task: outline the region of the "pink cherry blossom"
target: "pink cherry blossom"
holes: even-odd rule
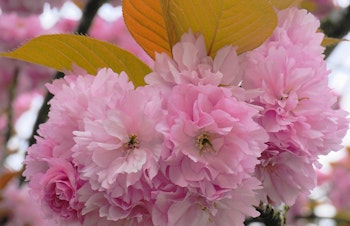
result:
[[[163,151],[163,157],[167,174],[172,182],[180,186],[185,187],[189,186],[192,189],[210,199],[214,199],[220,196],[222,192],[239,187],[244,178],[249,178],[255,167],[258,162],[257,158],[265,148],[264,144],[267,140],[266,132],[252,119],[256,116],[257,111],[244,102],[237,101],[232,95],[231,90],[210,85],[203,86],[185,85],[179,85],[174,87],[168,99],[168,125],[169,141],[174,145],[169,153]]]
[[[143,202],[150,201],[151,191],[152,186],[151,181],[158,173],[158,160],[160,156],[162,140],[162,134],[156,131],[156,126],[159,120],[161,120],[160,108],[161,100],[158,95],[152,95],[152,87],[147,87],[134,90],[127,90],[124,94],[120,95],[119,103],[109,109],[104,108],[98,103],[90,102],[92,108],[96,112],[106,111],[106,116],[94,117],[83,117],[83,129],[74,132],[76,145],[74,148],[74,161],[80,165],[80,169],[81,177],[89,181],[92,190],[103,193],[104,197],[108,198],[110,204],[103,203],[107,211],[106,216],[112,220],[124,220],[124,218],[130,219],[130,214]],[[114,217],[110,215],[110,211],[118,209],[119,215]],[[118,100],[114,96],[106,98]],[[90,203],[90,196],[86,202]]]
[[[199,34],[193,34],[191,31],[183,35],[180,42],[174,45],[172,49],[173,58],[164,53],[160,53],[156,54],[156,60],[154,66],[154,71],[145,78],[145,79],[148,84],[157,85],[170,88],[178,84],[196,84],[204,85],[208,84],[217,85],[221,84],[228,85],[237,85],[240,80],[240,71],[238,59],[235,48],[231,46],[224,47],[218,51],[215,58],[208,56],[203,36]]]
[[[237,225],[242,225],[247,216],[258,216],[259,214],[253,206],[259,204],[258,200],[255,196],[254,190],[258,188],[259,182],[253,178],[243,181],[242,186],[227,193],[221,198],[214,201],[211,201],[202,196],[197,193],[193,193],[185,189],[181,188],[173,192],[162,192],[158,195],[153,212],[152,216],[155,226],[159,226],[172,225],[176,226],[185,225],[218,225],[222,226]]]
[[[105,110],[111,105],[115,105],[117,99],[124,90],[133,89],[133,85],[128,80],[127,75],[123,73],[119,76],[109,69],[101,69],[96,77],[90,75],[84,74],[80,76],[67,76],[62,80],[55,81],[52,85],[48,85],[49,90],[56,96],[50,101],[51,109],[49,116],[50,120],[39,129],[39,134],[47,138],[53,139],[57,144],[55,148],[56,155],[67,158],[72,158],[71,148],[75,145],[72,135],[73,131],[81,129],[83,125],[82,115],[91,112],[90,117],[96,117],[98,118],[106,115]],[[101,110],[97,111],[90,107],[95,105],[99,105]],[[64,106],[59,103],[65,102]],[[53,131],[53,127],[57,129]]]
[[[82,185],[82,181],[77,171],[80,166],[76,167],[77,163],[73,163],[73,148],[75,144],[73,137],[73,131],[83,128],[83,120],[82,116],[85,114],[92,118],[97,117],[102,118],[107,116],[105,110],[112,106],[116,106],[118,99],[127,90],[133,90],[133,85],[128,80],[126,74],[117,75],[112,70],[102,69],[98,72],[97,77],[86,74],[79,76],[66,76],[65,79],[56,80],[52,85],[48,85],[49,90],[56,96],[50,101],[51,109],[47,123],[42,124],[38,132],[41,137],[37,137],[37,143],[30,147],[25,161],[26,169],[23,175],[30,181],[29,184],[33,194],[39,199],[42,204],[52,210],[51,216],[57,215],[67,220],[82,222],[83,218],[81,214],[82,208],[77,200],[76,193]],[[61,196],[57,201],[54,195],[57,189]],[[100,109],[94,108],[100,105]],[[64,105],[60,104],[63,100]],[[56,189],[56,184],[59,188]]]
[[[81,211],[84,216],[84,226],[93,226],[116,225],[120,226],[125,225],[143,225],[152,226],[153,224],[151,219],[151,215],[150,210],[152,203],[151,201],[143,198],[142,194],[145,192],[140,189],[139,191],[130,188],[128,197],[122,197],[116,198],[112,197],[104,192],[93,190],[91,188],[87,183],[79,191],[79,200],[85,203],[85,208]],[[122,186],[119,186],[120,189],[123,189]],[[132,205],[128,204],[132,203]]]
[[[46,172],[33,175],[32,179],[29,184],[30,194],[37,199],[42,206],[47,216],[51,217],[56,220],[59,225],[76,225],[82,221],[81,209],[83,208],[83,204],[78,201],[77,192],[84,182],[78,178],[78,174],[76,168],[69,162],[63,159],[53,158],[47,160],[48,168]]]
[[[279,24],[272,36],[261,47],[246,54],[245,63],[245,70],[243,78],[243,89],[255,89],[259,88],[264,92],[256,99],[256,104],[264,108],[262,112],[263,116],[260,120],[261,125],[269,132],[271,142],[284,146],[293,146],[298,147],[294,151],[299,155],[315,156],[321,154],[326,154],[332,150],[339,150],[341,141],[347,129],[346,113],[341,110],[333,110],[332,106],[337,99],[328,86],[326,63],[320,53],[323,49],[320,45],[323,36],[316,32],[318,22],[316,18],[302,10],[292,8],[279,12]]]
[[[256,177],[262,182],[263,188],[260,193],[261,200],[275,204],[279,204],[284,203],[288,205],[293,205],[299,194],[303,194],[308,195],[311,190],[316,186],[316,176],[311,162],[307,157],[299,156],[293,153],[292,150],[285,149],[281,147],[277,147],[270,143],[269,146],[262,154],[260,158],[261,163],[256,168]]]

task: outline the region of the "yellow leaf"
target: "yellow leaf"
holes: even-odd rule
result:
[[[199,32],[203,34],[207,45],[208,55],[214,56],[217,50],[226,45],[231,44],[238,47],[238,54],[255,48],[262,44],[272,33],[277,24],[277,16],[273,8],[268,0],[213,0],[164,0],[162,4],[166,5],[163,12],[164,14],[167,28],[174,29],[175,38],[169,37],[172,46],[179,41],[183,33],[188,32],[190,28],[194,32]],[[171,30],[168,34],[171,34]]]
[[[280,10],[295,6],[299,6],[301,4],[302,0],[269,0],[273,6]]]
[[[134,38],[145,51],[154,59],[155,57],[155,52],[164,52],[170,55],[171,51],[171,46],[169,45],[169,41],[162,10],[161,3],[162,0],[123,0],[123,15],[127,28]]]
[[[135,86],[141,86],[145,84],[144,80],[144,76],[152,71],[145,63],[144,63],[131,53],[116,46],[110,43],[100,41],[86,36],[66,34],[56,34],[54,35],[46,35],[40,36],[29,41],[14,51],[5,53],[0,53],[0,56],[21,60],[49,67],[61,71],[70,71],[75,65],[84,69],[90,74],[95,75],[98,69],[106,67],[110,68],[117,73],[125,71]]]

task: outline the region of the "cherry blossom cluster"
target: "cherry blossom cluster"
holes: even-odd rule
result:
[[[221,225],[243,225],[246,218],[260,215],[254,208],[262,201],[274,205],[284,204],[292,206],[299,194],[308,194],[315,185],[316,177],[314,167],[318,165],[318,156],[341,148],[340,143],[348,127],[347,112],[332,108],[337,98],[328,86],[328,75],[321,45],[323,35],[317,32],[319,21],[305,10],[291,8],[278,12],[279,23],[273,34],[258,48],[240,55],[236,54],[236,47],[228,45],[217,51],[215,57],[208,56],[204,39],[201,34],[190,31],[182,36],[182,40],[173,46],[171,57],[164,53],[157,53],[152,72],[144,78],[148,85],[135,88],[124,72],[117,74],[109,69],[101,69],[95,76],[79,71],[46,85],[53,96],[48,121],[39,128],[36,144],[30,147],[25,162],[26,168],[24,175],[29,182],[30,192],[43,207],[43,211],[60,225]]]

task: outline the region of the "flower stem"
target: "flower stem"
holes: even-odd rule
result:
[[[257,211],[260,212],[260,216],[253,218],[249,218],[245,220],[244,225],[248,226],[252,223],[256,222],[263,223],[268,226],[284,226],[286,222],[286,218],[285,216],[288,209],[288,207],[284,207],[283,209],[279,210],[278,210],[274,208],[270,205],[269,204],[265,204],[261,202],[259,206],[255,207]]]

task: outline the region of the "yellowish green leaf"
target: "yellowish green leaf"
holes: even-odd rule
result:
[[[302,0],[270,0],[271,4],[278,9],[280,9],[280,10],[295,6],[299,6],[301,4]]]
[[[343,41],[348,41],[350,40],[342,39],[327,37],[325,36],[322,42],[322,46],[327,47],[336,45]]]
[[[231,44],[238,47],[238,54],[255,48],[262,44],[272,33],[277,24],[277,16],[272,6],[268,0],[237,0],[235,1],[229,0],[163,0],[163,7],[167,29],[174,29],[174,31],[168,31],[168,34],[175,34],[175,39],[170,38],[171,46],[180,40],[181,36],[190,29],[194,32],[198,32],[202,33],[205,39],[209,55],[215,55],[216,51],[226,45]]]
[[[141,86],[145,84],[144,80],[144,76],[152,71],[148,66],[131,53],[112,44],[94,39],[86,36],[66,34],[57,34],[53,35],[46,35],[40,36],[31,40],[12,52],[0,53],[0,56],[21,60],[49,67],[61,71],[70,71],[74,65],[84,69],[90,74],[95,75],[98,69],[106,67],[110,68],[117,73],[125,71],[135,86]]]
[[[167,31],[165,24],[161,3],[162,0],[123,0],[123,16],[127,27],[130,32],[134,38],[145,51],[154,59],[155,57],[155,52],[164,52],[170,55],[171,51],[171,45],[170,47]]]

